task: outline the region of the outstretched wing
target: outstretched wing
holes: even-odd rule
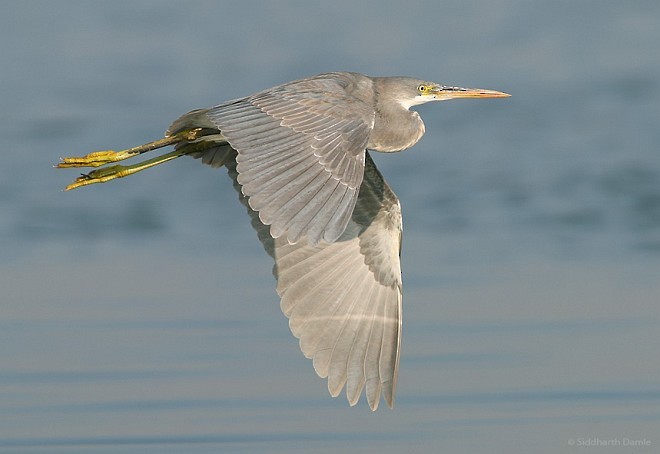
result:
[[[350,220],[363,177],[365,150],[374,120],[373,106],[351,94],[355,82],[354,76],[344,73],[332,73],[282,85],[245,98],[219,105],[204,112],[208,120],[215,126],[238,153],[237,160],[238,181],[252,209],[258,212],[261,222],[270,226],[271,237],[283,237],[293,244],[304,237],[313,245],[322,240],[331,243],[341,236]]]
[[[300,341],[300,347],[306,357],[313,359],[314,368],[319,376],[328,378],[328,388],[332,396],[337,396],[345,385],[348,402],[354,406],[365,388],[368,403],[373,410],[377,409],[382,392],[388,405],[393,406],[399,358],[402,309],[401,276],[399,256],[402,226],[399,202],[378,171],[367,152],[364,176],[355,208],[346,229],[337,241],[330,243],[323,241],[313,246],[306,238],[292,245],[283,238],[272,238],[264,224],[254,210],[250,209],[240,189],[240,177],[232,160],[226,164],[243,202],[248,208],[253,224],[266,250],[275,260],[274,273],[278,281],[277,290],[281,298],[281,308],[288,318],[291,331]]]

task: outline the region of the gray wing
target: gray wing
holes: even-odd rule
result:
[[[237,160],[238,181],[252,209],[258,212],[262,223],[269,225],[272,238],[284,237],[292,244],[305,237],[312,244],[316,244],[322,239],[330,243],[338,239],[347,226],[354,208],[363,176],[365,150],[374,120],[373,107],[351,95],[351,75],[333,73],[293,82],[241,99],[220,105],[205,111],[206,116],[238,153]]]
[[[253,225],[267,251],[275,260],[274,273],[278,281],[277,290],[281,298],[281,309],[288,318],[291,331],[300,341],[300,347],[307,358],[313,359],[314,368],[319,376],[328,378],[328,388],[331,396],[337,396],[345,385],[347,400],[355,406],[364,388],[369,406],[376,411],[382,393],[388,405],[393,407],[399,358],[402,314],[402,288],[399,256],[402,226],[399,202],[376,168],[367,153],[364,176],[354,211],[346,229],[339,239],[333,243],[322,242],[312,246],[306,239],[290,245],[283,237],[273,239],[255,212],[248,207]],[[234,164],[230,162],[227,166],[239,193],[240,189]],[[245,197],[241,195],[241,200],[247,205]]]

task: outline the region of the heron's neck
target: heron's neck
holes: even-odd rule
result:
[[[411,111],[397,103],[383,105],[377,102],[374,126],[367,148],[377,151],[384,152],[392,152],[401,151],[411,147],[417,143],[423,135],[425,131],[424,123],[417,112]]]
[[[411,111],[406,107],[391,99],[381,102],[384,98],[376,93],[375,109],[376,113],[374,120],[374,128],[369,137],[369,142],[367,146],[370,150],[381,151],[387,153],[404,150],[413,146],[424,134],[424,123],[417,112]],[[378,82],[377,80],[374,88],[378,91]]]

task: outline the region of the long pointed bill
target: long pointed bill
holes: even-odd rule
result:
[[[436,89],[435,93],[445,99],[466,98],[499,98],[510,97],[511,95],[503,92],[492,90],[473,88],[467,88],[443,86]]]

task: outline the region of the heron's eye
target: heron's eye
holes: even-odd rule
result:
[[[420,84],[417,88],[420,93],[425,93],[428,89],[428,87],[426,85],[422,84]]]

